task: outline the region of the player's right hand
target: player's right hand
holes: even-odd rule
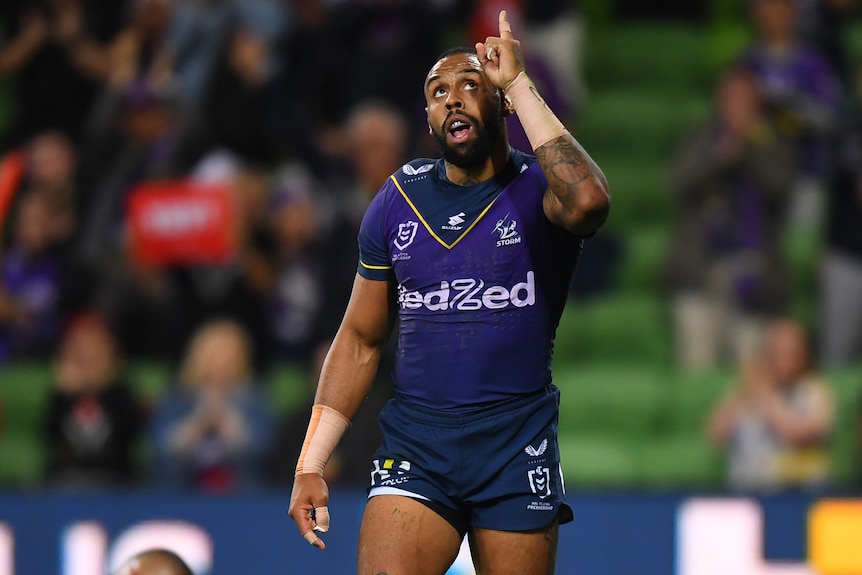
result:
[[[322,476],[315,473],[300,474],[295,478],[289,508],[289,515],[296,523],[300,533],[308,542],[322,550],[326,548],[324,542],[317,536],[317,532],[325,533],[329,528],[329,514],[328,510],[329,494],[328,487]]]

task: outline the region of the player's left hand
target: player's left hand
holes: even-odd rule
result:
[[[322,550],[326,547],[323,541],[316,534],[329,531],[330,519],[328,508],[329,493],[327,484],[321,476],[313,473],[298,475],[295,479],[289,509],[289,515],[294,519],[301,535],[312,545]]]
[[[502,10],[499,15],[499,37],[490,36],[482,43],[477,43],[475,47],[480,62],[487,76],[492,83],[499,88],[504,89],[525,69],[524,59],[522,53],[520,43],[513,35],[506,11]]]

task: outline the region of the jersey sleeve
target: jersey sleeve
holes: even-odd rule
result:
[[[363,218],[358,236],[359,248],[359,255],[358,274],[369,280],[386,281],[392,279],[394,275],[387,245],[385,227],[385,199],[392,184],[388,181],[371,202]]]

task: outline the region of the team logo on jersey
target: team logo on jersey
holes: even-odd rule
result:
[[[498,221],[492,231],[499,233],[499,238],[496,244],[498,247],[510,245],[520,244],[522,239],[516,229],[517,225],[517,221],[509,218],[509,213]]]
[[[525,453],[532,457],[536,457],[540,456],[545,453],[548,445],[548,439],[546,438],[541,442],[537,448],[534,448],[531,444],[524,448]]]
[[[413,242],[418,228],[418,222],[410,220],[403,223],[399,224],[398,233],[393,243],[398,250],[403,250]]]
[[[376,459],[372,462],[374,467],[371,473],[371,483],[373,487],[390,486],[395,486],[407,482],[410,478],[411,462],[403,460],[386,459],[382,460]]]
[[[405,164],[402,168],[402,171],[407,175],[413,176],[418,175],[429,172],[434,167],[434,163],[430,163],[418,167],[414,167],[409,164]]]
[[[536,468],[528,471],[527,475],[531,491],[542,499],[546,498],[551,494],[550,479],[550,468],[538,466]]]
[[[466,215],[463,211],[448,218],[448,225],[441,226],[443,230],[453,230],[457,231],[462,229],[465,221],[465,215]]]

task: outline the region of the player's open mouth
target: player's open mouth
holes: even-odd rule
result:
[[[461,143],[468,139],[472,131],[472,127],[468,120],[461,118],[452,118],[448,125],[448,132],[450,141],[457,143]]]

